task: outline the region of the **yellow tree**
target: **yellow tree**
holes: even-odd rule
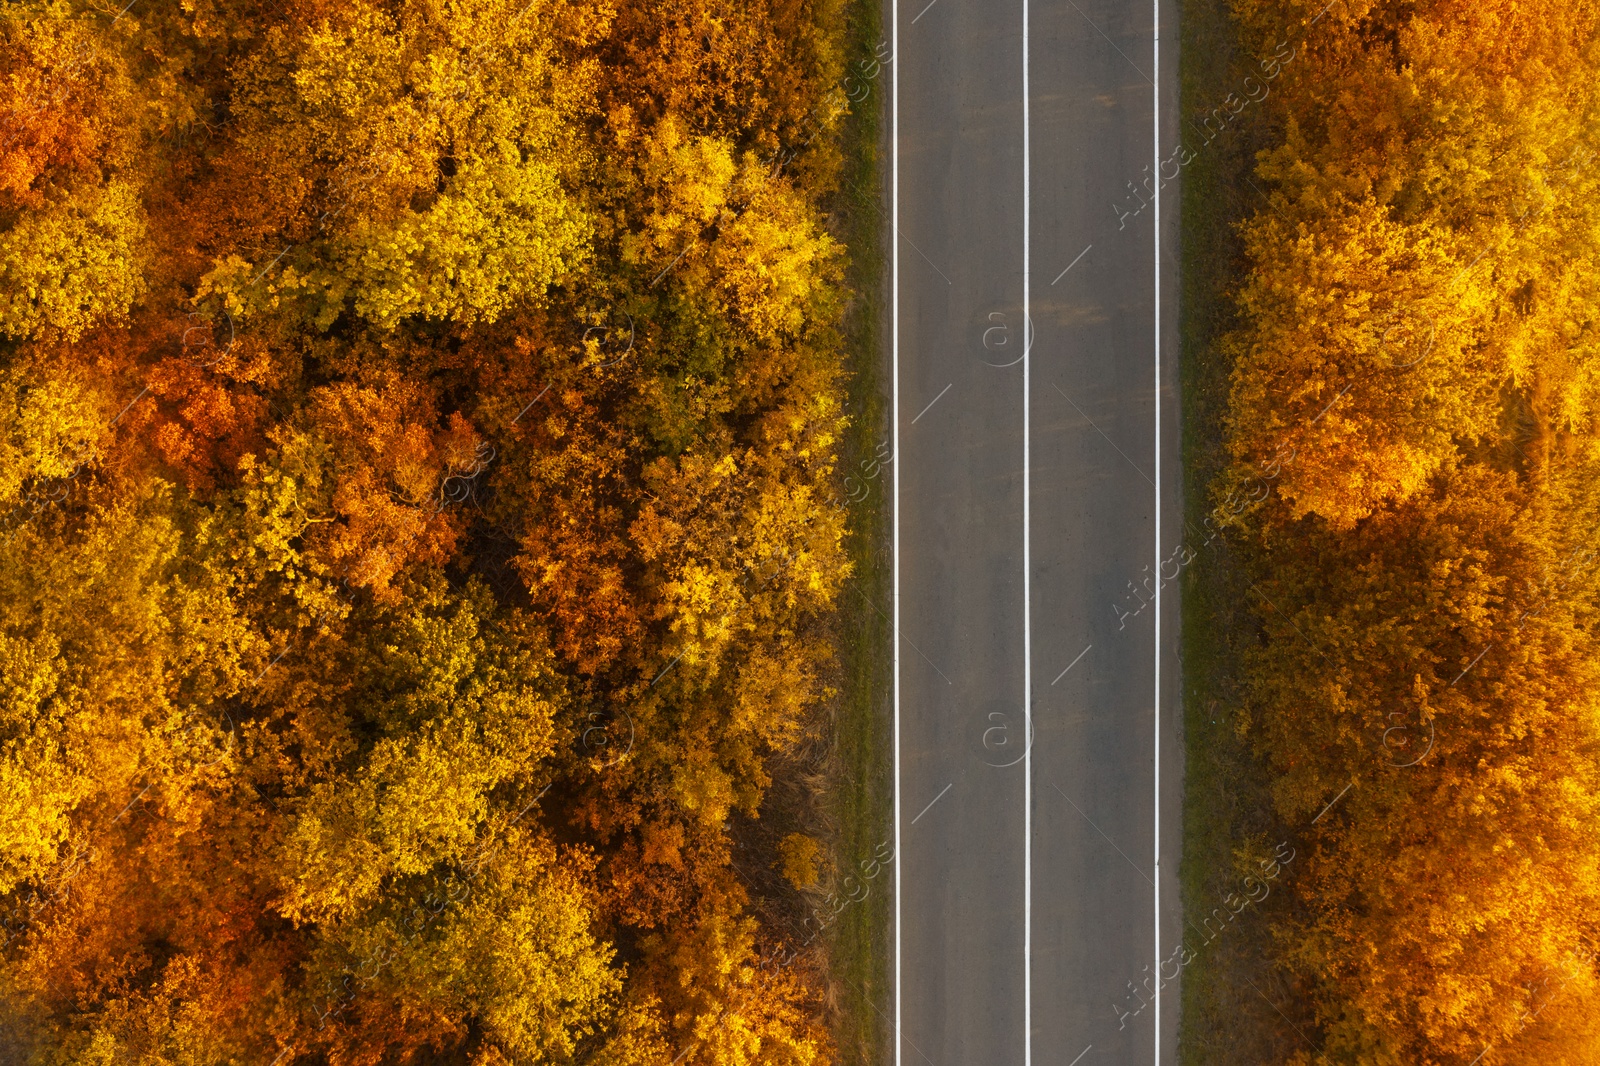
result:
[[[1284,962],[1311,983],[1331,1062],[1361,1052],[1382,1061],[1465,1062],[1488,1044],[1509,1045],[1521,1032],[1531,1004],[1526,986],[1593,938],[1600,853],[1584,826],[1600,811],[1600,708],[1593,697],[1600,657],[1592,639],[1597,567],[1574,567],[1559,545],[1570,541],[1571,512],[1502,475],[1473,466],[1442,473],[1412,498],[1342,531],[1314,521],[1270,525],[1256,588],[1266,641],[1249,659],[1250,729],[1277,776],[1273,791],[1286,824],[1309,825],[1334,796],[1343,796],[1337,809],[1303,832],[1309,850],[1295,884],[1301,911],[1281,928]]]
[[[260,190],[258,231],[271,252],[220,256],[199,290],[215,306],[240,316],[278,309],[324,330],[346,311],[385,330],[412,316],[463,322],[492,321],[517,303],[540,303],[547,288],[583,263],[591,224],[573,186],[584,151],[572,127],[590,94],[592,74],[580,51],[607,26],[603,12],[576,4],[520,5],[504,0],[484,0],[443,10],[424,3],[405,4],[395,13],[366,4],[345,8],[310,25],[274,25],[260,50],[240,68],[233,91],[240,130],[233,150]]]
[[[0,23],[0,332],[11,338],[77,338],[95,324],[122,317],[146,288],[143,273],[145,221],[137,163],[140,127],[139,102],[124,53],[123,30],[60,2],[8,13]]]

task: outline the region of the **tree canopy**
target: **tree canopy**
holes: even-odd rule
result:
[[[1219,348],[1233,369],[1225,438],[1231,462],[1215,486],[1221,499],[1270,468],[1271,493],[1258,509],[1217,513],[1242,534],[1258,634],[1245,659],[1240,727],[1271,772],[1278,816],[1309,842],[1293,902],[1276,926],[1277,962],[1307,998],[1303,1014],[1319,1035],[1296,1063],[1584,1063],[1600,1057],[1597,897],[1600,893],[1600,703],[1596,703],[1600,453],[1596,182],[1600,180],[1600,6],[1552,1],[1289,4],[1233,0],[1243,38],[1263,55],[1294,44],[1266,108],[1269,145],[1255,159],[1270,200],[1239,226],[1248,269],[1233,294],[1238,323]]]
[[[0,671],[0,904],[7,912],[0,994],[0,1047],[17,1063],[269,1064],[820,1063],[830,1054],[819,970],[760,963],[797,932],[752,909],[733,823],[762,816],[775,765],[820,729],[831,656],[827,621],[849,567],[835,466],[843,416],[843,247],[825,212],[839,180],[844,11],[835,1],[464,0],[106,5],[57,0],[9,6],[0,24]],[[769,159],[805,142],[788,167]]]

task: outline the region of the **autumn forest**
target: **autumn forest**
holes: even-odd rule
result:
[[[0,1057],[19,1066],[814,1065],[851,1059],[828,894],[845,853],[828,807],[842,704],[882,697],[848,670],[850,609],[892,454],[855,464],[874,417],[871,245],[840,205],[880,199],[872,150],[890,52],[865,4],[836,0],[27,0],[0,15]],[[1185,613],[1187,743],[1185,833],[1224,842],[1186,851],[1181,952],[1210,944],[1216,880],[1256,868],[1277,833],[1273,898],[1247,931],[1185,973],[1184,1063],[1589,1066],[1600,1049],[1600,0],[1183,0],[1190,29],[1212,8],[1223,48],[1183,59],[1184,276],[1185,326]],[[1268,986],[1251,1027],[1223,1003],[1252,973]],[[860,883],[893,867],[889,842],[848,858]]]
[[[813,926],[776,928],[750,901],[814,886],[825,859],[808,833],[755,834],[776,769],[816,742],[832,691],[829,613],[850,568],[835,460],[844,426],[844,250],[826,210],[841,181],[840,122],[872,88],[879,62],[845,55],[842,4],[778,0],[399,0],[99,4],[59,0],[7,8],[0,41],[0,887],[5,917],[0,1059],[8,1063],[814,1063],[830,1058]]]
[[[1210,486],[1207,520],[1234,545],[1238,597],[1246,608],[1231,699],[1215,710],[1252,751],[1279,829],[1295,839],[1299,858],[1264,945],[1279,997],[1242,992],[1284,1034],[1280,1062],[1575,1065],[1600,1059],[1600,415],[1600,6],[1581,0],[1231,2],[1257,134],[1241,187],[1237,273],[1222,282],[1227,326],[1208,351],[1228,376],[1217,430],[1224,459]],[[1205,129],[1221,130],[1231,103]]]

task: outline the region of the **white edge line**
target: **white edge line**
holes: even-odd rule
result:
[[[1152,92],[1153,97],[1152,144],[1153,169],[1158,175],[1154,197],[1154,412],[1155,518],[1154,555],[1158,574],[1161,555],[1161,450],[1162,432],[1161,409],[1161,203],[1159,174],[1161,133],[1160,88],[1160,0],[1152,0],[1153,22],[1152,44],[1153,50]],[[1161,830],[1161,589],[1159,580],[1155,596],[1154,629],[1154,700],[1153,713],[1154,753],[1153,793],[1154,803],[1154,900],[1153,909],[1154,937],[1153,970],[1158,976],[1154,997],[1154,1066],[1161,1065],[1162,1026],[1160,966],[1161,962],[1161,892],[1160,888]]]
[[[1030,291],[1031,162],[1029,39],[1029,0],[1022,0],[1022,29],[1023,252],[1022,256],[1024,349],[1023,358],[1023,557],[1024,621],[1024,715],[1029,743],[1025,752],[1024,817],[1024,1066],[1032,1066],[1032,1040],[1031,934],[1032,930],[1032,808],[1033,782],[1031,753],[1033,745],[1031,654],[1031,420],[1031,349],[1034,333],[1031,321]]]
[[[893,469],[892,540],[893,631],[892,638],[893,702],[894,850],[894,989],[895,1065],[902,1066],[903,1022],[902,970],[902,874],[905,862],[902,849],[901,758],[900,586],[900,472],[904,464],[900,449],[899,316],[899,280],[900,264],[899,241],[898,72],[901,66],[898,39],[899,0],[891,0],[891,238],[893,246],[891,260],[891,348],[892,352],[891,391],[893,454],[899,461]]]

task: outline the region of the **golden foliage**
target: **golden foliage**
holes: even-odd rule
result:
[[[1215,486],[1223,498],[1264,480],[1278,491],[1253,513],[1219,516],[1244,533],[1261,639],[1246,653],[1240,726],[1270,767],[1278,815],[1306,841],[1293,905],[1277,918],[1278,962],[1308,994],[1301,1017],[1321,1032],[1299,1063],[1593,1062],[1600,1051],[1595,1025],[1600,849],[1590,828],[1600,813],[1600,648],[1593,639],[1600,592],[1592,530],[1600,513],[1595,381],[1600,217],[1595,208],[1600,12],[1592,3],[1350,3],[1277,5],[1235,0],[1245,38],[1264,52],[1292,40],[1296,51],[1267,105],[1274,141],[1256,160],[1272,202],[1241,225],[1248,270],[1234,296],[1240,324],[1221,346],[1233,369],[1226,433],[1231,464]]]
[[[475,1064],[815,1063],[829,1052],[813,970],[755,965],[782,933],[753,919],[733,868],[733,813],[761,816],[774,760],[819,728],[829,650],[824,623],[848,569],[833,460],[841,431],[842,252],[819,207],[836,179],[838,106],[822,100],[842,61],[838,4],[664,5],[617,0],[468,0],[242,5],[220,0],[114,11],[57,0],[0,17],[0,530],[0,900],[8,916],[0,988],[6,1044],[28,1063],[379,1063],[439,1056]],[[780,174],[757,157],[803,139],[812,147]]]

